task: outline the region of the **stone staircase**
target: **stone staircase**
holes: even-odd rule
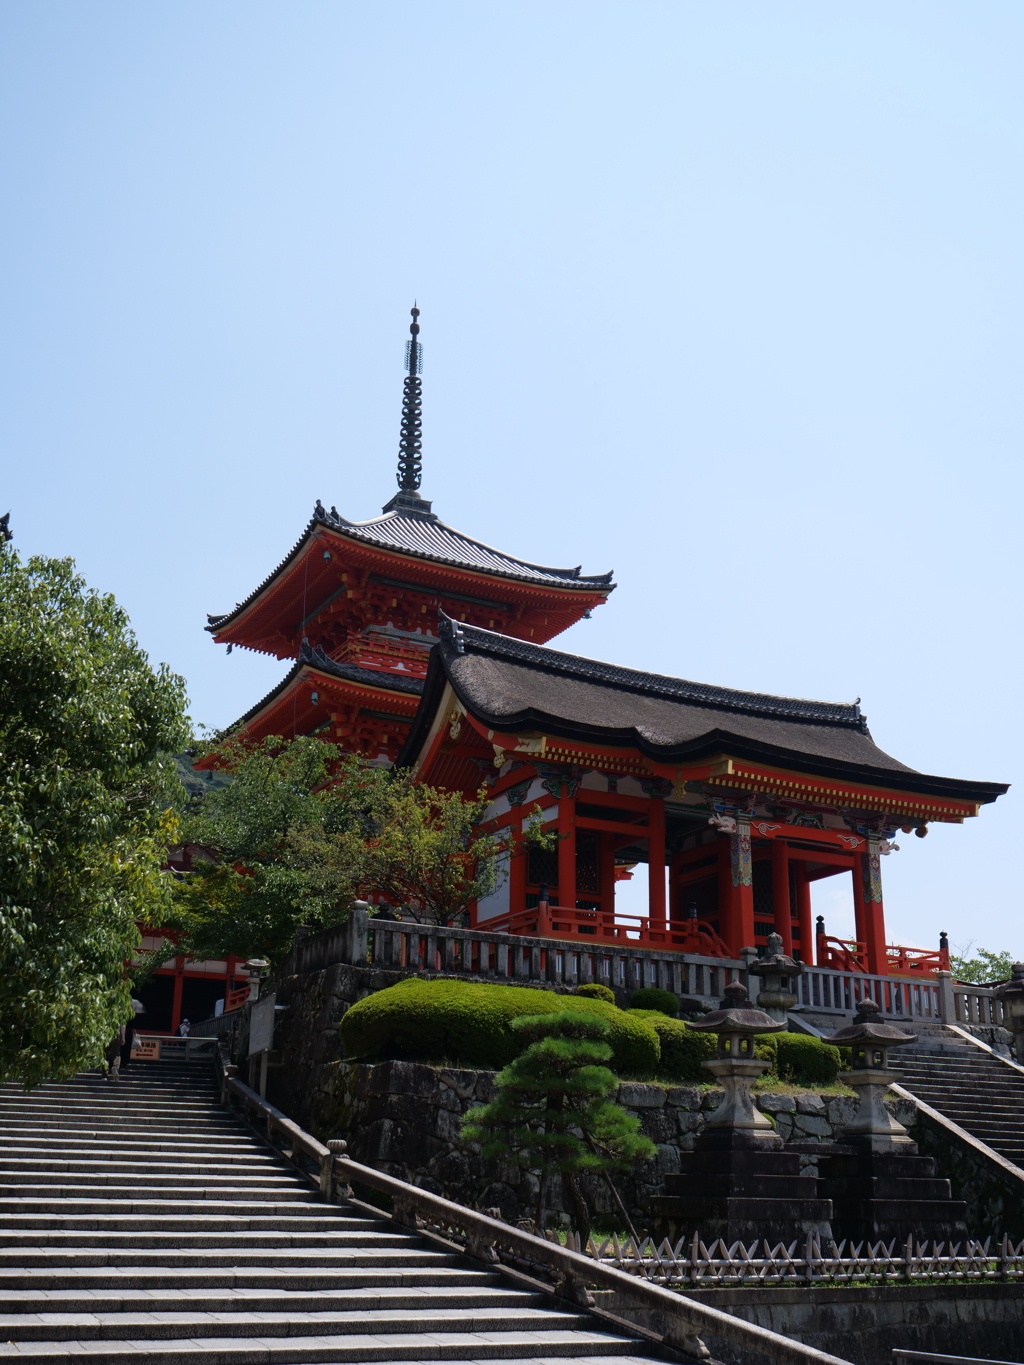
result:
[[[900,1085],[1015,1165],[1024,1169],[1024,1074],[949,1030],[937,1026],[925,1031],[914,1029],[920,1034],[918,1044],[899,1048],[890,1058],[902,1075]]]
[[[12,1085],[0,1087],[0,1353],[30,1363],[87,1355],[96,1365],[248,1365],[252,1362],[487,1361],[548,1361],[564,1358],[621,1365],[679,1357],[610,1329],[604,1320],[546,1294],[531,1292],[459,1255],[351,1205],[328,1205],[294,1169],[219,1105],[211,1067],[206,1063],[134,1062],[117,1084],[91,1073],[24,1093]]]

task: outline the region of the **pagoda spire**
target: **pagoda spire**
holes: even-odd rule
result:
[[[418,491],[422,474],[422,424],[421,420],[422,400],[422,346],[418,340],[420,311],[415,304],[411,310],[410,340],[406,342],[405,355],[406,376],[403,387],[401,433],[397,477],[399,491],[383,508],[384,513],[393,512],[411,513],[437,520],[431,511],[431,503],[421,497]]]
[[[422,344],[417,340],[420,329],[418,321],[420,311],[415,304],[411,310],[410,338],[405,347],[405,365],[407,372],[403,387],[401,435],[397,480],[401,491],[414,492],[419,489],[421,481],[422,424],[421,420],[422,398]]]

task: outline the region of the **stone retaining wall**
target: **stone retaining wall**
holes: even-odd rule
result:
[[[460,1139],[461,1120],[468,1109],[493,1097],[494,1072],[454,1069],[407,1062],[385,1062],[374,1065],[340,1061],[324,1065],[310,1101],[312,1131],[320,1138],[344,1137],[354,1159],[456,1201],[477,1208],[498,1207],[508,1222],[533,1213],[537,1191],[535,1177],[513,1166],[481,1161],[477,1149]],[[618,1181],[628,1206],[645,1225],[650,1196],[661,1193],[665,1175],[679,1170],[679,1152],[691,1149],[708,1113],[721,1101],[722,1090],[630,1082],[620,1085],[616,1099],[639,1118],[642,1130],[657,1146],[657,1156]],[[757,1096],[758,1107],[772,1119],[780,1136],[795,1141],[829,1141],[853,1113],[856,1103],[853,1097],[765,1093]],[[595,1207],[602,1213],[611,1214],[612,1204],[606,1187],[599,1181],[594,1187]],[[913,1123],[917,1112],[912,1102],[897,1101],[893,1108],[902,1123]],[[552,1182],[545,1203],[557,1213],[562,1213],[559,1182]],[[804,1164],[813,1168],[814,1156],[804,1155]]]

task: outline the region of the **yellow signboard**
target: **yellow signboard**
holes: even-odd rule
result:
[[[161,1041],[157,1038],[144,1037],[139,1039],[140,1046],[133,1050],[133,1057],[142,1060],[160,1060]]]

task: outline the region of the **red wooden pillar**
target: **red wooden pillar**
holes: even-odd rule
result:
[[[854,886],[857,938],[866,944],[867,968],[869,973],[883,975],[888,974],[880,868],[879,840],[869,837],[867,851],[857,853],[854,871]]]
[[[522,821],[520,817],[514,823],[510,832],[509,891],[509,914],[514,915],[525,910],[528,853],[527,848],[521,841],[521,831]]]
[[[814,964],[814,937],[812,919],[812,908],[810,884],[807,875],[806,862],[793,862],[793,868],[800,937],[800,960],[807,965]]]
[[[728,851],[723,850],[719,856],[720,911],[721,935],[733,956],[737,958],[742,948],[755,946],[751,848],[749,820],[737,817],[737,829],[729,834]]]
[[[613,915],[615,906],[615,836],[603,831],[599,836],[599,872],[600,904],[603,913]]]
[[[175,972],[171,1016],[170,1033],[175,1034],[181,1021],[182,1013],[182,1001],[185,958],[179,955],[175,959]]]
[[[559,837],[557,854],[558,862],[558,906],[569,909],[576,909],[576,855],[575,798],[566,794],[563,784],[558,804],[557,830]]]
[[[771,844],[774,921],[775,932],[782,938],[782,951],[788,955],[792,955],[792,926],[790,901],[788,846],[782,838],[775,838]]]
[[[648,825],[649,907],[649,929],[661,932],[667,930],[666,915],[665,811],[664,799],[652,798],[649,804]]]

